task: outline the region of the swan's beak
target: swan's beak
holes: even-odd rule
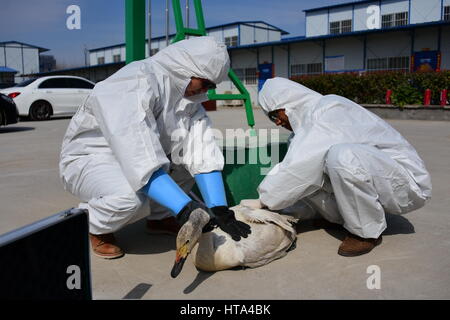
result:
[[[176,251],[176,257],[175,262],[171,271],[171,276],[172,278],[176,278],[179,274],[181,271],[189,253],[187,243],[186,243]]]

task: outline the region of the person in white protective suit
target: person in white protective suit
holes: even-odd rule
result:
[[[370,251],[381,242],[381,234],[387,228],[385,213],[403,214],[422,207],[431,196],[431,180],[423,162],[413,147],[405,138],[386,122],[374,114],[346,98],[335,95],[322,95],[304,86],[290,80],[277,77],[266,81],[259,95],[259,103],[271,120],[294,132],[285,158],[267,175],[258,187],[259,199],[248,203],[255,207],[268,207],[269,209],[295,211],[295,206],[302,202],[311,208],[309,216],[300,218],[316,218],[321,216],[329,222],[342,225],[349,232],[337,251],[340,255],[347,256],[361,255]]]
[[[181,225],[188,220],[191,212],[195,210],[204,210],[212,215],[209,226],[217,225],[236,240],[248,236],[251,227],[234,219],[234,212],[228,209],[221,172],[224,162],[223,156],[216,143],[210,128],[210,122],[200,102],[207,100],[206,92],[225,79],[229,68],[229,59],[226,46],[209,37],[198,37],[172,44],[150,58],[130,63],[105,80],[97,83],[92,92],[71,120],[63,141],[60,162],[60,175],[65,189],[82,200],[80,208],[88,209],[89,215],[91,244],[95,255],[105,258],[117,258],[125,254],[115,241],[114,232],[129,224],[151,214],[147,223],[148,232],[177,234]],[[205,204],[194,201],[186,194],[196,181]]]

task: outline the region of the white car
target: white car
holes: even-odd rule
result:
[[[91,92],[95,84],[88,80],[80,77],[70,76],[49,76],[35,79],[27,80],[13,87],[0,90],[0,92],[13,98],[19,112],[19,116],[28,116],[32,120],[47,120],[53,115],[73,115]]]

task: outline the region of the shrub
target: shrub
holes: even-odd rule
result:
[[[335,94],[343,96],[361,104],[384,104],[386,92],[389,88],[393,91],[392,96],[392,101],[395,105],[402,106],[409,104],[421,104],[423,101],[423,94],[428,87],[432,92],[432,104],[439,104],[440,90],[450,88],[450,71],[434,72],[422,72],[408,73],[388,71],[383,72],[374,72],[361,74],[355,73],[331,74],[325,74],[295,77],[291,79],[296,81],[322,94]]]

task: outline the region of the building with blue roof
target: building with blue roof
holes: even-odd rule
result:
[[[387,70],[410,72],[420,70],[450,70],[450,0],[364,0],[304,10],[305,18],[305,36],[289,37],[287,32],[264,21],[240,21],[207,28],[208,34],[227,44],[231,60],[231,66],[244,83],[251,94],[253,103],[257,103],[257,93],[264,79],[275,76],[290,78],[306,75],[329,73],[356,72],[360,73]],[[90,67],[86,68],[78,68],[69,72],[87,77],[94,81],[101,81],[124,65],[125,57],[125,43],[104,47],[89,50]],[[166,46],[166,36],[152,38],[150,54],[154,54]],[[237,92],[229,80],[218,85],[218,92]],[[220,103],[236,103],[230,100]],[[171,34],[169,41],[175,36]]]

